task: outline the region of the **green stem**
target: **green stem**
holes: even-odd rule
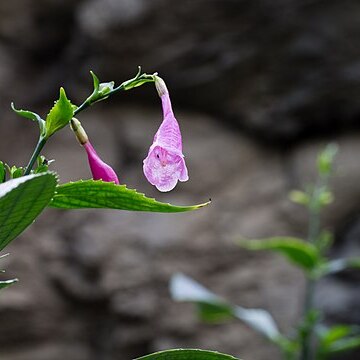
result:
[[[304,334],[302,338],[300,360],[308,360],[312,359],[312,340],[313,336],[314,324],[304,330]],[[308,277],[306,284],[305,297],[303,314],[303,318],[305,318],[313,308],[314,294],[316,282],[312,279]]]
[[[32,169],[37,158],[40,154],[41,151],[46,143],[47,139],[41,136],[40,137],[33,153],[26,168],[24,175],[29,175]]]
[[[314,188],[309,206],[309,216],[308,239],[308,243],[314,244],[316,241],[320,233],[320,218],[319,197],[323,188],[326,187],[328,180],[328,176],[320,176]],[[300,358],[302,360],[309,360],[313,359],[312,349],[313,335],[315,323],[311,322],[311,325],[305,329],[304,335],[302,339]],[[305,320],[307,316],[314,307],[314,298],[316,283],[316,281],[309,275],[306,280],[305,296],[303,308],[303,317]]]
[[[152,75],[142,74],[143,75],[138,75],[133,79],[126,81],[118,86],[108,93],[100,97],[92,102],[91,99],[91,95],[78,107],[74,111],[74,116],[78,114],[82,111],[89,107],[94,103],[107,98],[117,92],[123,90],[127,90],[133,81],[135,83],[140,81],[149,82],[153,82],[154,80]],[[39,140],[33,153],[26,168],[24,175],[29,175],[33,167],[35,162],[41,151],[46,143],[47,139],[44,137],[40,136]]]

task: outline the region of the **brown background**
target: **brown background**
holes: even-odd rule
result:
[[[238,236],[257,238],[278,235],[304,236],[306,232],[306,212],[286,199],[288,192],[313,180],[316,154],[327,142],[336,140],[340,147],[333,184],[336,200],[324,214],[323,223],[337,235],[331,257],[359,254],[360,224],[359,220],[360,170],[359,164],[360,72],[360,3],[355,0],[257,0],[192,1],[138,0],[16,0],[0,2],[0,159],[12,164],[25,165],[36,141],[36,126],[12,113],[8,104],[13,100],[18,107],[31,109],[45,116],[62,85],[73,102],[79,104],[91,90],[90,68],[104,81],[114,80],[118,83],[132,77],[138,64],[148,73],[156,71],[165,78],[171,91],[174,109],[181,126],[190,179],[168,194],[160,194],[146,182],[142,173],[142,162],[161,119],[160,104],[153,86],[147,85],[98,104],[79,116],[100,155],[117,170],[121,182],[164,201],[183,204],[214,200],[209,208],[190,214],[166,215],[95,210],[71,211],[46,210],[36,222],[7,249],[12,255],[2,260],[1,267],[20,279],[20,283],[0,294],[0,358],[6,360],[95,360],[128,359],[157,350],[175,347],[201,347],[231,353],[244,359],[263,360],[280,358],[277,350],[247,327],[237,322],[213,326],[200,324],[191,305],[174,303],[168,294],[168,281],[173,273],[182,271],[234,303],[247,307],[264,307],[272,313],[283,331],[290,332],[300,314],[304,277],[279,257],[266,253],[252,254],[236,247],[233,240]],[[347,273],[322,280],[316,294],[317,305],[326,311],[326,322],[360,323],[358,275]],[[84,153],[68,129],[56,134],[44,151],[45,156],[57,159],[53,166],[63,182],[90,177]]]

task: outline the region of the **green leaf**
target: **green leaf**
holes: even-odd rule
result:
[[[154,199],[145,197],[145,195],[134,190],[129,189],[124,185],[118,185],[108,182],[89,180],[79,180],[81,181],[67,183],[57,187],[55,196],[50,204],[53,207],[69,209],[92,208],[103,208],[124,210],[137,211],[160,212],[181,212],[195,210],[207,205],[211,202],[190,206],[176,206],[169,204],[159,202]]]
[[[39,115],[34,112],[26,110],[21,110],[16,109],[14,104],[12,101],[11,106],[12,110],[20,116],[27,118],[38,123],[40,130],[41,135],[45,135],[45,122]]]
[[[113,91],[114,87],[114,81],[100,83],[99,79],[93,71],[90,71],[91,75],[93,79],[93,85],[94,89],[91,95],[87,98],[86,102],[90,104],[107,99],[111,92]]]
[[[93,71],[90,71],[90,73],[93,79],[93,84],[94,90],[96,93],[99,89],[99,85],[100,83],[99,79]]]
[[[328,175],[331,173],[334,160],[335,156],[338,151],[338,147],[336,143],[331,143],[326,146],[324,150],[320,153],[317,160],[317,164],[318,170],[321,175]]]
[[[270,340],[278,344],[282,337],[278,330],[274,320],[268,312],[262,309],[247,309],[242,307],[229,304],[225,300],[213,293],[197,282],[180,273],[173,276],[170,283],[170,292],[173,299],[177,301],[182,301],[195,303],[198,307],[200,318],[210,322],[222,320],[221,321],[233,318],[239,319],[258,332],[266,337]]]
[[[211,351],[195,349],[172,349],[158,352],[148,355],[135,359],[136,360],[239,360],[233,356]]]
[[[325,263],[320,266],[319,270],[320,276],[322,276],[336,273],[349,269],[355,269],[360,270],[360,257],[352,257],[354,258],[349,258],[333,260]]]
[[[319,332],[319,337],[321,341],[321,346],[325,346],[327,347],[329,346],[336,341],[345,337],[349,335],[353,332],[353,327],[352,327],[348,325],[337,325],[332,327],[323,329]]]
[[[44,174],[30,175],[7,181],[0,185],[0,251],[11,241],[22,232],[25,228],[31,224],[49,202],[54,194],[57,180],[53,173],[42,173]]]
[[[17,282],[18,282],[18,279],[15,278],[15,279],[0,281],[0,290],[1,290],[12,285]]]
[[[25,169],[23,167],[19,167],[13,166],[11,169],[11,178],[13,179],[18,178],[23,176]]]
[[[296,190],[294,190],[289,193],[289,199],[293,202],[304,206],[308,206],[310,202],[310,198],[309,195],[302,191]]]
[[[328,355],[329,354],[333,354],[352,350],[360,347],[360,334],[359,336],[355,336],[344,338],[335,342],[332,343],[327,350]]]
[[[320,264],[321,260],[320,254],[315,246],[300,239],[289,237],[276,237],[272,238],[259,240],[240,240],[237,244],[249,250],[268,250],[273,251],[285,256],[289,260],[296,265],[307,270],[312,270]]]
[[[149,75],[145,73],[141,74],[141,68],[139,65],[138,69],[138,73],[135,76],[135,77],[122,83],[117,89],[129,90],[142,85],[148,82],[153,82],[155,81],[154,77],[155,73],[154,75]]]
[[[62,88],[60,88],[60,94],[59,98],[55,103],[55,104],[47,116],[45,124],[46,129],[45,136],[47,139],[51,136],[56,132],[68,124],[72,118],[74,113],[74,109],[73,106],[66,96],[65,90]]]
[[[0,184],[4,182],[5,182],[6,176],[6,169],[4,164],[1,160],[0,162]]]
[[[331,355],[338,353],[352,350],[356,348],[360,347],[360,338],[359,331],[358,327],[354,326],[344,325],[338,325],[328,328],[324,327],[320,327],[318,332],[319,340],[319,344],[317,352],[317,358],[321,359],[325,359]]]

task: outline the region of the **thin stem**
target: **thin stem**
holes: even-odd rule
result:
[[[91,101],[91,98],[94,93],[87,98],[81,105],[74,110],[74,116],[78,114],[82,111],[89,107],[96,102],[103,100],[115,93],[122,90],[127,90],[127,86],[129,86],[132,82],[134,83],[143,81],[143,83],[148,82],[153,82],[154,80],[153,76],[145,74],[139,75],[140,71],[139,67],[139,72],[135,78],[129,80],[124,82],[109,92],[98,98],[94,101]],[[47,139],[44,137],[40,136],[39,140],[34,151],[26,168],[24,175],[28,175],[31,171],[37,158],[40,154],[41,151],[46,143]],[[136,85],[135,87],[140,85]]]
[[[40,154],[41,151],[46,143],[47,139],[41,136],[40,137],[33,153],[26,168],[24,175],[29,175],[32,169],[37,158]]]
[[[327,185],[329,176],[322,176],[320,175],[312,194],[309,206],[309,216],[308,239],[308,243],[315,244],[320,232],[320,212],[319,199],[321,192]],[[311,322],[311,325],[306,328],[302,339],[300,359],[303,360],[310,360],[313,358],[312,349],[312,343],[314,328],[316,322]],[[307,316],[314,307],[314,297],[316,284],[316,280],[312,279],[311,274],[307,277],[306,282],[305,295],[303,311],[303,317],[305,320]]]

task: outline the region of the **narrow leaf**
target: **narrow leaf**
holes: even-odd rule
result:
[[[1,290],[7,287],[12,285],[18,281],[18,279],[12,279],[10,280],[0,281],[0,290]]]
[[[320,273],[322,276],[336,273],[349,269],[355,269],[360,270],[360,257],[355,257],[351,258],[339,259],[327,262],[322,265],[320,269]]]
[[[63,88],[60,88],[60,94],[59,98],[55,103],[55,104],[47,116],[45,125],[46,129],[46,138],[48,138],[56,132],[68,124],[73,116],[74,112],[74,108],[70,101],[67,99],[65,91]]]
[[[44,136],[45,122],[39,115],[34,112],[28,110],[16,109],[14,104],[12,101],[11,106],[12,110],[20,116],[27,118],[38,123],[40,129],[40,133]]]
[[[172,349],[158,352],[135,359],[136,360],[239,360],[233,356],[211,351],[195,349]]]
[[[219,320],[225,320],[231,318],[236,318],[242,321],[252,328],[277,344],[281,337],[274,320],[268,312],[262,309],[248,309],[238,306],[231,305],[220,297],[216,295],[194,280],[180,273],[173,276],[170,283],[170,292],[174,300],[179,301],[192,302],[198,305],[201,319],[204,319],[208,321]]]
[[[118,185],[108,182],[89,180],[79,180],[81,181],[67,183],[57,187],[56,193],[50,206],[60,208],[70,209],[91,208],[103,208],[136,211],[161,212],[184,212],[198,209],[209,204],[210,202],[202,204],[190,206],[176,206],[169,204],[159,202],[151,198],[147,198],[144,194],[139,193],[135,190],[128,189],[125,185]]]
[[[98,91],[100,82],[99,79],[93,71],[90,71],[90,73],[93,79],[93,83],[94,91]]]
[[[13,180],[10,180],[0,185],[0,250],[2,250],[6,245],[23,231],[27,226],[31,224],[49,202],[54,194],[57,179],[53,173],[43,173],[41,174],[24,176]]]
[[[307,270],[311,270],[315,268],[319,264],[321,260],[320,255],[318,251],[314,245],[307,243],[300,239],[289,237],[276,237],[272,238],[259,240],[241,240],[237,243],[243,247],[250,250],[268,250],[273,251],[285,256],[290,261],[298,266],[303,268]]]
[[[321,346],[329,347],[331,344],[339,340],[352,334],[353,332],[353,327],[348,325],[338,325],[327,328],[319,333],[320,342]]]

